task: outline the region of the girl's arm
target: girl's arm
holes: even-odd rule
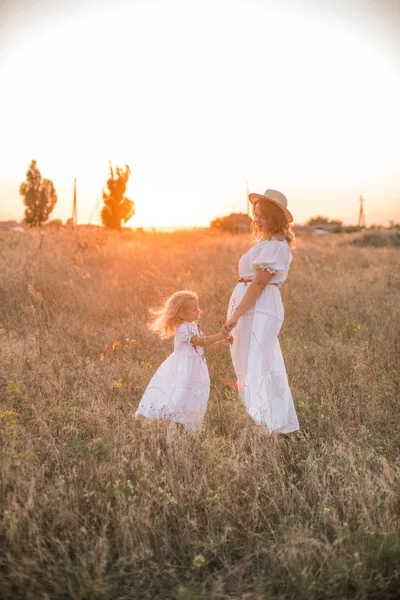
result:
[[[229,319],[224,323],[224,330],[228,333],[235,327],[239,318],[253,306],[264,289],[273,276],[268,270],[257,269],[254,277],[252,281],[248,286],[246,291],[241,301]]]
[[[200,346],[205,347],[220,341],[224,338],[223,332],[222,331],[218,333],[213,335],[203,337],[195,336],[197,335],[192,336],[191,340],[190,340],[193,345],[196,346]]]
[[[206,353],[211,352],[210,351],[231,345],[232,345],[233,341],[234,338],[231,336],[227,336],[229,337],[224,337],[220,340],[208,345],[204,348],[205,352]]]

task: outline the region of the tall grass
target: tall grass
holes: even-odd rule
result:
[[[237,260],[249,244],[249,238],[188,233],[145,235],[122,241],[119,235],[80,230],[44,234],[0,234],[0,437],[1,447],[0,596],[6,600],[23,598],[122,599],[134,598],[247,599],[397,598],[400,583],[399,488],[400,477],[399,362],[399,254],[394,248],[360,248],[344,245],[341,238],[299,240],[287,284],[282,291],[287,316],[280,339],[299,419],[308,436],[305,442],[272,438],[250,421],[237,399],[228,349],[208,356],[212,387],[209,408],[201,435],[184,435],[172,424],[135,420],[132,416],[152,373],[172,350],[172,342],[159,340],[146,327],[148,309],[179,288],[195,289],[205,310],[201,325],[206,334],[218,330],[223,321],[229,296],[237,277]]]

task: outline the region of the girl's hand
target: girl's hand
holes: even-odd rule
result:
[[[234,340],[233,336],[229,335],[229,336],[222,339],[220,343],[223,347],[232,345]]]
[[[229,337],[230,333],[225,327],[225,325],[224,324],[221,330],[220,334],[222,337],[222,339]]]

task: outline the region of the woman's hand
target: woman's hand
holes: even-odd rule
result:
[[[226,321],[223,327],[223,332],[225,337],[229,335],[232,329],[236,326],[240,316],[244,315],[256,302],[259,297],[270,280],[274,276],[269,272],[258,268],[252,281],[248,286],[239,304],[236,306],[234,311],[230,318]]]
[[[220,343],[223,347],[232,345],[234,340],[233,336],[229,335],[229,336],[222,339]]]
[[[225,337],[229,336],[229,335],[232,330],[237,324],[239,317],[238,317],[233,314],[225,323],[223,327],[223,330]]]

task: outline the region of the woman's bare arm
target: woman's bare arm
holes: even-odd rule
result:
[[[257,269],[254,277],[252,281],[248,286],[246,291],[242,299],[231,316],[226,322],[223,329],[228,332],[235,327],[239,318],[253,306],[260,295],[273,276],[268,270]]]

